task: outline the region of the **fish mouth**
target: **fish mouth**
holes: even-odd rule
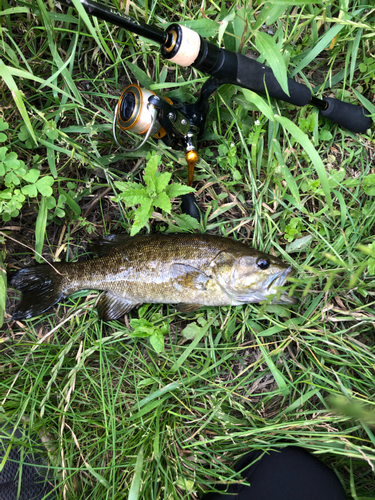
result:
[[[289,266],[288,268],[274,277],[267,287],[268,294],[277,294],[277,298],[273,299],[272,303],[283,304],[295,304],[299,301],[294,297],[289,297],[288,293],[283,291],[280,295],[280,291],[276,289],[284,285],[288,278],[292,276],[294,273],[293,267]]]
[[[277,287],[283,286],[283,285],[290,275],[294,274],[294,271],[290,265],[289,267],[282,272],[276,275],[267,286],[267,290],[270,291],[274,288]]]

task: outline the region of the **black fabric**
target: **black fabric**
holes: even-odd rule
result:
[[[209,493],[204,495],[202,500],[347,500],[343,487],[334,472],[314,456],[301,448],[295,447],[287,447],[276,451],[270,451],[265,454],[261,451],[253,451],[242,458],[235,468],[246,480],[251,486],[240,484],[230,485],[225,493]]]
[[[15,439],[6,461],[0,475],[0,500],[39,500],[46,499],[50,500],[56,497],[52,484],[47,476],[48,472],[47,464],[43,457],[44,450],[39,440],[34,440],[33,447],[37,453],[30,452],[30,442],[26,442],[25,438],[21,432],[17,429],[13,435]],[[12,429],[5,429],[4,427],[0,429],[0,464],[6,454],[9,445],[11,441]],[[22,451],[21,441],[25,441],[24,451]],[[21,484],[19,496],[18,495],[20,476],[21,478]]]

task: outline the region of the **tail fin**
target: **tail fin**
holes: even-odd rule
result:
[[[20,304],[12,316],[12,320],[29,319],[46,311],[59,301],[63,297],[62,286],[64,276],[56,272],[54,268],[48,265],[41,265],[22,269],[10,275],[10,285],[18,290],[22,293],[22,299]],[[60,265],[53,266],[61,269]]]

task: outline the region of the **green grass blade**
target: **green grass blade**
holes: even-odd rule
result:
[[[38,263],[43,262],[42,255],[45,236],[47,219],[47,208],[46,197],[42,196],[36,223],[35,234],[35,258]]]
[[[353,43],[351,55],[350,73],[349,84],[351,86],[353,82],[354,74],[356,68],[358,51],[360,42],[363,32],[363,28],[359,28],[357,32]]]
[[[371,115],[375,115],[375,105],[372,103],[365,97],[355,89],[353,89],[354,94],[355,94],[361,103],[371,114]],[[368,114],[366,113],[365,113],[366,115]]]
[[[175,364],[172,368],[172,372],[174,372],[178,370],[178,369],[184,362],[192,351],[198,344],[206,333],[213,322],[213,320],[212,320],[204,326],[194,339],[192,343],[185,349],[184,353],[180,355]]]
[[[76,216],[80,216],[81,214],[81,209],[80,207],[68,193],[61,188],[59,188],[59,192],[61,196],[62,195],[66,198],[66,202],[67,204]]]
[[[191,86],[192,84],[199,83],[203,84],[209,78],[205,77],[201,77],[203,78],[198,78],[186,81],[170,82],[154,83],[152,79],[146,80],[151,84],[147,88],[151,90],[157,91],[175,88],[182,87]],[[134,63],[127,62],[127,65],[130,69]],[[151,78],[144,72],[143,73],[147,78]],[[133,65],[138,69],[140,69],[137,65]]]
[[[56,180],[57,177],[56,160],[55,155],[55,151],[51,148],[47,147],[47,158],[49,166],[51,173]]]
[[[316,1],[314,0],[271,0],[270,3],[270,4],[279,5],[292,6],[297,5],[295,6],[300,5],[302,6],[306,4],[316,4]]]
[[[7,275],[5,269],[4,260],[5,254],[6,253],[1,250],[0,251],[0,328],[2,327],[4,320],[4,316],[6,303],[7,291]]]
[[[107,56],[107,53],[100,40],[93,25],[92,26],[91,20],[89,16],[86,12],[81,3],[79,0],[72,0],[75,8],[76,9],[83,20],[89,31],[93,37],[95,41],[97,46],[101,49],[103,53]]]
[[[11,74],[8,67],[4,63],[0,58],[0,75],[4,80],[9,89],[19,111],[27,128],[30,135],[37,145],[37,140],[26,109],[22,95],[18,88],[16,83]]]
[[[137,458],[134,475],[133,477],[131,486],[128,497],[128,500],[138,500],[139,496],[142,476],[143,460],[143,445],[138,453]]]
[[[333,190],[333,192],[339,201],[340,207],[341,224],[341,228],[344,229],[346,220],[348,216],[348,210],[343,196],[341,192],[337,190]]]
[[[344,24],[338,24],[326,31],[322,38],[312,50],[309,50],[308,54],[298,63],[296,67],[293,71],[290,76],[292,77],[307,66],[309,64],[324,50],[326,50],[330,43],[337,34],[344,28]]]
[[[128,67],[135,77],[139,82],[141,86],[147,89],[151,88],[152,85],[154,89],[155,87],[153,80],[149,77],[145,71],[141,69],[138,65],[126,60],[125,62]],[[165,84],[164,84],[159,88],[166,88]]]
[[[24,70],[7,66],[6,65],[7,70],[11,76],[15,76],[21,78],[26,78],[24,79],[35,81],[44,85],[44,84],[59,93],[77,102],[81,103],[81,100],[77,100],[76,98],[57,86],[51,83],[46,83],[46,80]]]
[[[50,86],[50,85],[53,81],[57,81],[58,76],[65,70],[71,61],[74,56],[73,52],[64,64],[63,64],[41,85],[38,90],[42,89],[46,86]]]
[[[288,84],[287,71],[286,65],[282,55],[273,38],[269,35],[263,32],[257,32],[255,39],[255,43],[258,49],[262,56],[266,59],[283,91],[289,96]]]
[[[266,2],[263,7],[261,11],[258,15],[256,21],[253,25],[253,29],[256,30],[260,28],[264,23],[268,26],[274,23],[282,15],[286,8],[286,3],[283,2],[282,4],[276,5],[275,2]]]
[[[242,91],[244,95],[247,100],[255,105],[259,110],[261,112],[267,117],[267,119],[273,121],[274,117],[272,109],[266,102],[263,98],[254,92],[247,89],[242,89]]]
[[[59,68],[63,67],[62,74],[63,78],[77,100],[83,105],[83,102],[80,93],[77,88],[71,75],[66,67],[64,67],[64,62],[62,60],[60,56],[56,45],[54,41],[54,37],[52,28],[50,20],[45,6],[42,0],[37,0],[37,1],[41,14],[45,27],[48,39],[50,50],[53,57],[54,63],[58,69]]]
[[[279,142],[275,139],[273,139],[273,145],[276,157],[278,161],[285,180],[293,196],[299,205],[301,204],[301,201],[298,188],[295,180],[289,169],[285,163],[282,155]]]
[[[329,185],[327,173],[323,163],[318,153],[306,134],[296,125],[292,121],[285,117],[275,115],[275,120],[282,124],[284,130],[289,132],[292,136],[305,150],[309,156],[314,166],[320,181],[325,197],[327,204],[332,211],[332,206],[331,189]]]
[[[106,489],[110,489],[111,487],[111,485],[109,483],[104,477],[94,470],[92,466],[87,462],[85,462],[85,465],[87,469],[95,479],[103,485]]]
[[[309,391],[302,395],[297,399],[289,406],[284,410],[283,410],[282,414],[284,414],[289,413],[293,411],[298,410],[298,408],[303,406],[308,400],[317,394],[320,390],[319,388],[316,388]]]
[[[11,7],[13,8],[9,8],[2,11],[0,11],[0,16],[5,16],[23,13],[29,13],[30,11],[28,8],[24,7]]]
[[[114,63],[115,63],[115,59],[104,38],[101,32],[99,25],[98,18],[94,17],[93,16],[93,20],[95,25],[95,31],[100,39],[101,43],[101,45],[103,48],[108,58]]]
[[[268,354],[266,349],[260,339],[256,338],[259,347],[263,355],[264,359],[268,366],[278,386],[281,393],[285,396],[289,394],[291,390],[291,388],[284,377],[271,358]]]

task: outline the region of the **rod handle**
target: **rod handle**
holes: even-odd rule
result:
[[[372,124],[372,119],[365,114],[370,114],[366,109],[356,105],[345,102],[332,98],[324,98],[323,100],[329,105],[325,110],[320,110],[320,114],[325,117],[345,128],[356,133],[364,133]]]
[[[268,94],[269,96],[301,107],[309,103],[311,96],[310,89],[306,86],[288,77],[288,87],[289,95],[284,92],[273,72],[271,68],[248,57],[240,54],[236,54],[237,58],[237,73],[236,80],[238,85],[264,95]]]
[[[285,101],[298,106],[303,106],[309,103],[311,97],[311,93],[308,87],[288,78],[288,84],[289,96],[283,91],[271,68],[253,59],[243,55],[220,48],[213,44],[201,38],[201,46],[198,56],[194,62],[193,66],[203,72],[222,80],[224,82],[231,83],[264,95],[268,94],[271,97]]]

